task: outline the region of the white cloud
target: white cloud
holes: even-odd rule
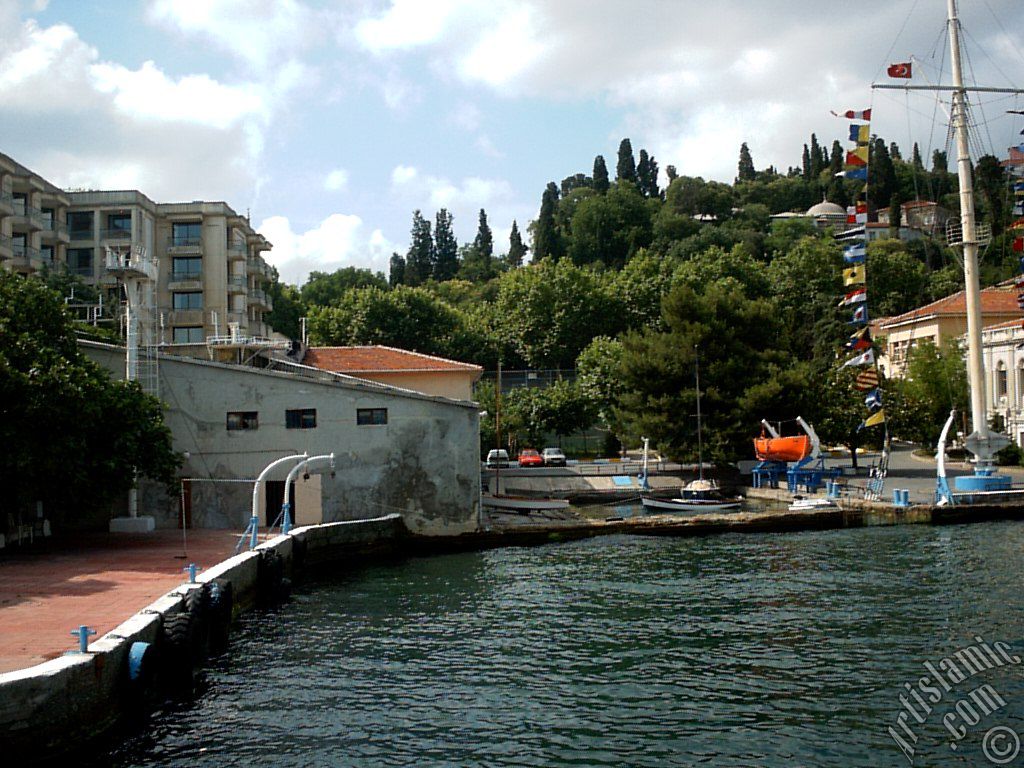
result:
[[[396,249],[378,228],[366,235],[362,220],[359,216],[336,213],[329,216],[313,228],[300,233],[294,232],[288,218],[275,215],[264,220],[257,228],[273,245],[273,249],[265,256],[278,270],[284,282],[300,285],[306,281],[311,271],[331,272],[344,267],[353,266],[387,273],[391,254]]]
[[[476,43],[458,63],[460,74],[465,80],[482,82],[494,88],[504,87],[515,81],[535,65],[545,55],[547,46],[537,33],[535,15],[529,7],[523,6],[495,15],[501,20],[483,32]]]
[[[324,183],[325,190],[330,191],[339,191],[344,189],[348,186],[349,175],[346,169],[338,168],[329,172],[325,178]]]
[[[356,37],[363,46],[374,53],[379,54],[389,50],[411,48],[435,42],[440,38],[459,3],[454,0],[433,0],[429,3],[422,0],[394,0],[391,7],[380,17],[363,19],[356,25]]]
[[[415,180],[418,175],[417,168],[409,166],[399,165],[393,169],[391,176],[391,181],[394,186],[403,186],[408,184]]]
[[[392,170],[392,188],[395,193],[415,206],[424,209],[448,208],[453,209],[478,209],[495,202],[501,202],[512,197],[512,188],[505,180],[474,177],[467,177],[457,184],[444,177],[421,175],[415,167],[400,165]]]
[[[462,103],[455,108],[450,118],[450,122],[454,125],[464,130],[472,132],[479,129],[481,122],[481,111],[476,105],[469,103]]]

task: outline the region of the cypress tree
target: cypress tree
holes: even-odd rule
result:
[[[609,176],[605,160],[601,154],[595,157],[593,168],[593,188],[600,194],[606,193],[610,187]]]
[[[512,226],[509,240],[510,244],[507,259],[509,266],[516,268],[522,266],[527,249],[523,242],[516,220],[514,220]],[[605,180],[607,184],[607,176]]]
[[[389,286],[393,288],[405,282],[406,263],[404,258],[398,252],[393,252],[390,262],[389,277]]]
[[[816,179],[825,166],[824,155],[817,139],[816,134],[812,133],[811,137],[810,152],[810,178]]]
[[[634,184],[638,183],[636,167],[630,140],[629,138],[624,138],[620,143],[618,153],[616,181],[626,180]]]
[[[654,158],[648,155],[646,149],[640,149],[639,162],[637,166],[637,181],[640,192],[647,197],[658,197],[660,193],[657,181],[657,164]]]
[[[803,144],[803,148],[802,159],[801,174],[804,180],[809,181],[811,177],[811,165],[810,152],[807,144]]]
[[[753,161],[747,143],[743,142],[740,148],[738,166],[738,172],[737,181],[751,181],[755,179],[756,173]]]
[[[547,186],[543,195],[541,207],[534,231],[533,248],[536,260],[547,258],[558,259],[561,255],[561,244],[555,221],[555,213],[558,201],[558,187],[551,181]]]
[[[473,243],[473,247],[479,260],[480,260],[485,279],[489,279],[493,274],[493,267],[492,263],[493,255],[493,235],[488,223],[485,210],[481,208],[479,213],[478,226],[478,231]]]
[[[454,278],[458,270],[458,245],[452,229],[453,215],[446,209],[442,208],[436,213],[434,235],[434,247],[435,259],[433,267],[433,276],[439,283]]]
[[[841,144],[838,140],[834,140],[832,146],[831,157],[829,165],[829,174],[830,180],[835,179],[837,174],[843,171],[845,158],[843,149]],[[834,202],[838,202],[830,197],[829,199]]]
[[[666,166],[666,173],[669,184],[677,178],[678,178],[678,174],[677,170],[675,166],[670,164],[671,165]]]
[[[917,142],[914,142],[912,154],[912,163],[915,169],[919,170],[923,170],[923,163],[919,147]]]
[[[433,273],[435,259],[433,239],[431,233],[431,224],[421,214],[420,210],[414,210],[410,246],[406,256],[405,279],[405,285],[417,286],[429,279]]]

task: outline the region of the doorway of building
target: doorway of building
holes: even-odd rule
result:
[[[266,481],[265,490],[265,516],[264,525],[268,527],[281,524],[280,516],[284,501],[285,481],[276,480]],[[292,503],[291,518],[294,525],[296,518],[296,509],[297,505],[294,481],[291,485],[291,499]]]

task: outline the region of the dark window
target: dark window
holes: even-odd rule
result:
[[[53,262],[54,252],[53,246],[49,245],[42,245],[40,251],[41,258],[46,262],[50,264],[54,263]]]
[[[202,272],[202,259],[198,257],[187,257],[185,258],[174,258],[172,265],[172,280],[179,280],[200,279]]]
[[[386,425],[388,422],[388,413],[386,408],[369,408],[367,409],[357,409],[357,425]]]
[[[195,292],[177,292],[173,294],[173,306],[174,310],[198,310],[203,308],[203,294],[200,290]]]
[[[72,239],[92,239],[94,227],[94,216],[92,211],[85,211],[81,212],[69,212],[67,215],[67,222],[70,235]]]
[[[254,430],[258,429],[258,412],[227,412],[227,418],[226,425],[228,431],[239,430]]]
[[[28,197],[26,193],[14,192],[12,196],[13,198],[15,210],[15,215],[22,216],[26,215],[29,209],[28,202]]]
[[[316,409],[290,409],[286,411],[286,428],[291,429],[307,429],[316,428]]]
[[[202,343],[205,339],[202,326],[179,326],[173,328],[172,336],[173,342],[177,344],[196,343]]]
[[[112,232],[114,231],[131,233],[132,219],[131,213],[112,213],[107,215],[107,229]]]
[[[172,224],[172,231],[171,246],[197,246],[201,244],[201,222],[176,222]]]
[[[67,263],[69,271],[73,274],[81,276],[93,276],[93,256],[94,252],[93,248],[69,248],[67,251]]]

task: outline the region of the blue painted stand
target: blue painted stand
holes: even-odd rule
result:
[[[282,533],[286,535],[289,533],[292,527],[291,512],[291,507],[290,503],[286,502],[282,506],[282,513],[283,517],[282,526]]]
[[[983,470],[972,475],[954,477],[954,488],[959,492],[996,491],[1011,489],[1011,478],[1006,475],[995,474],[993,470]]]
[[[197,583],[196,581],[197,571],[200,570],[195,563],[191,563],[181,570],[189,572],[189,583],[193,584]]]
[[[758,463],[752,470],[752,480],[754,488],[770,488],[777,489],[779,486],[779,478],[787,473],[787,464],[784,462],[765,460]]]
[[[88,643],[89,636],[96,635],[96,631],[84,625],[80,625],[77,630],[72,630],[70,634],[79,638],[79,653],[87,653]]]
[[[829,469],[825,467],[824,457],[814,460],[809,457],[796,463],[786,472],[787,478],[787,487],[790,493],[798,493],[802,486],[807,492],[814,493],[827,481],[835,481],[841,474],[841,469],[837,467]]]

